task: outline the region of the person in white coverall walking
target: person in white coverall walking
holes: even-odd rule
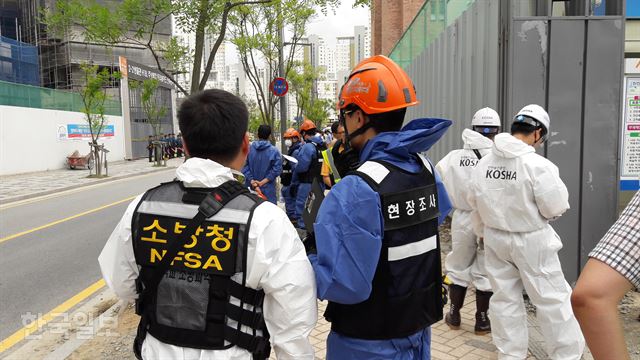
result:
[[[108,286],[122,299],[142,298],[150,283],[144,273],[153,274],[164,250],[181,234],[199,207],[189,202],[200,194],[209,194],[219,201],[216,191],[229,184],[239,188],[240,196],[235,197],[213,216],[207,218],[178,254],[160,281],[151,306],[143,302],[142,319],[149,313],[154,315],[144,323],[140,359],[247,359],[268,358],[269,351],[256,351],[268,347],[269,339],[278,359],[314,359],[314,350],[307,338],[317,321],[316,285],[313,271],[297,233],[284,212],[274,204],[259,200],[236,182],[249,151],[249,139],[247,135],[248,113],[242,100],[222,90],[206,90],[190,97],[182,104],[178,114],[185,150],[190,158],[176,170],[176,181],[163,184],[138,197],[130,204],[121,220],[109,238],[99,258],[102,274]],[[177,219],[175,227],[163,225],[172,217]],[[247,204],[251,205],[251,211],[236,210]],[[151,201],[161,191],[163,197]],[[225,264],[236,262],[234,267]]]
[[[528,339],[526,313],[522,293],[523,287],[537,309],[537,318],[544,336],[548,355],[552,359],[580,359],[584,349],[585,341],[571,307],[570,298],[572,291],[563,274],[557,253],[562,247],[561,240],[549,223],[569,209],[567,188],[560,178],[558,168],[550,161],[535,153],[534,147],[542,144],[549,133],[550,120],[546,111],[538,105],[527,105],[517,114],[511,128],[511,134],[504,133],[496,135],[493,150],[479,162],[472,174],[468,202],[474,210],[472,216],[477,235],[484,238],[487,271],[494,293],[490,302],[493,341],[498,349],[500,359],[525,359],[527,355]]]
[[[452,250],[445,259],[445,267],[446,275],[452,283],[449,287],[450,309],[445,317],[445,321],[449,327],[456,330],[460,328],[461,322],[460,310],[463,305],[467,289],[471,284],[476,290],[476,309],[474,330],[477,335],[484,335],[491,331],[491,326],[488,316],[489,301],[492,294],[491,286],[486,274],[484,256],[484,245],[476,235],[473,229],[471,221],[471,207],[467,200],[469,184],[469,179],[473,170],[482,157],[488,154],[493,145],[493,139],[500,130],[501,125],[500,118],[496,111],[487,107],[477,111],[471,120],[472,129],[465,129],[462,134],[462,138],[464,145],[463,149],[453,150],[448,154],[436,165],[455,209],[452,216],[451,230]]]

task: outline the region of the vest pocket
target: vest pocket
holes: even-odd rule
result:
[[[199,282],[194,280],[194,275],[186,272],[169,270],[158,286],[158,290],[156,300],[156,320],[158,324],[175,328],[202,331],[206,329],[206,318],[209,295],[209,281],[204,279]]]

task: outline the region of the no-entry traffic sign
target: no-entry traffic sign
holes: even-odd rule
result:
[[[289,85],[285,78],[278,77],[273,80],[270,84],[270,89],[274,96],[276,96],[281,97],[286,95],[288,91],[289,87]]]

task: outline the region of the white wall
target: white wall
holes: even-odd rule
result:
[[[77,140],[59,140],[57,130],[59,125],[76,124],[86,124],[83,113],[73,112],[0,105],[0,175],[5,175],[59,169],[66,166],[66,157],[76,150],[83,154],[87,154],[90,150],[87,139]],[[104,143],[106,148],[110,151],[107,158],[110,162],[124,160],[124,134],[122,116],[107,116],[107,124],[114,125],[114,136],[99,139],[99,143]]]

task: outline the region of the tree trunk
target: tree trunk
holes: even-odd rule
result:
[[[191,86],[191,93],[193,94],[199,91],[200,85],[201,70],[203,57],[204,43],[205,34],[207,18],[207,11],[209,4],[209,0],[200,0],[200,13],[196,27],[195,40],[195,48]]]

